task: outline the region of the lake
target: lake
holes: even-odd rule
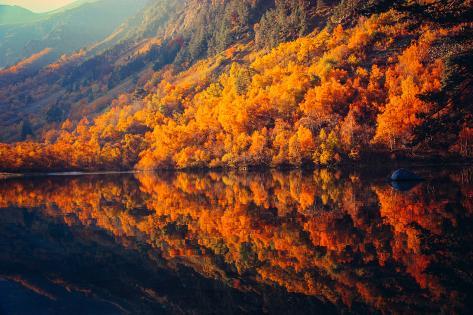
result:
[[[427,180],[409,185],[392,185],[387,179],[392,169],[370,169],[244,172],[174,172],[22,177],[0,180],[0,314],[210,314],[259,314],[339,314],[396,313],[407,314],[468,313],[473,305],[473,168],[418,167],[413,169]]]

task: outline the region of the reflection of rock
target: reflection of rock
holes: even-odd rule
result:
[[[408,170],[404,169],[398,169],[400,170],[396,170],[391,176],[391,180],[394,181],[419,181],[423,179],[414,173]]]
[[[408,181],[394,181],[394,179],[391,183],[391,186],[395,189],[399,191],[409,191],[415,187],[419,184],[419,181],[412,180]]]

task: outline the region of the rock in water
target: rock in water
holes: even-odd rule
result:
[[[404,169],[398,169],[400,170],[396,170],[391,176],[391,180],[394,181],[419,181],[423,179],[414,173],[408,170]]]

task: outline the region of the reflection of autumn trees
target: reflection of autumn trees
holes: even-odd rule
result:
[[[204,174],[174,173],[163,174],[139,173],[134,176],[50,179],[38,180],[41,184],[14,180],[1,184],[0,206],[40,207],[45,215],[52,216],[69,225],[87,225],[96,226],[108,231],[126,247],[145,242],[168,260],[189,265],[201,273],[241,287],[250,286],[252,282],[275,283],[293,292],[317,296],[336,304],[357,308],[360,304],[383,311],[433,310],[443,306],[447,312],[461,306],[463,293],[456,291],[438,270],[461,273],[445,257],[458,258],[448,246],[449,242],[466,241],[471,234],[461,234],[463,225],[472,220],[471,193],[468,176],[454,177],[445,184],[424,184],[407,193],[397,192],[384,184],[369,186],[358,176],[319,170],[310,175],[299,171],[287,173],[274,172],[260,173],[208,173]]]
[[[446,297],[459,293],[448,292],[441,282],[441,277],[432,275],[429,270],[441,260],[450,255],[448,246],[463,246],[456,243],[463,233],[468,237],[472,235],[462,229],[465,218],[471,219],[473,214],[471,205],[463,201],[471,198],[467,191],[471,184],[459,181],[460,187],[453,187],[447,184],[432,186],[426,185],[418,186],[408,194],[404,194],[385,188],[375,188],[381,205],[380,212],[383,222],[391,225],[393,234],[390,243],[392,250],[392,257],[404,265],[406,272],[412,276],[421,288],[431,291],[435,298]],[[443,240],[442,248],[438,248],[433,252],[431,246],[436,246],[428,241],[437,241],[447,237],[451,238],[449,244]],[[463,261],[471,259],[471,253],[468,253],[470,246],[465,243],[465,256],[460,258]],[[452,201],[452,196],[457,195],[458,200]],[[445,231],[454,231],[459,234],[449,233]]]

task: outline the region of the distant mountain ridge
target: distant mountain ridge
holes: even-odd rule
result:
[[[30,19],[28,23],[4,25],[0,25],[0,68],[9,66],[46,48],[50,48],[55,58],[91,44],[106,37],[124,21],[130,16],[134,15],[144,4],[146,0],[110,0],[90,1],[86,0],[77,2],[58,10],[43,14],[32,14],[37,17],[36,20]]]
[[[0,25],[29,23],[40,20],[45,15],[41,14],[35,13],[29,10],[19,6],[13,5],[4,5],[0,4]]]
[[[49,12],[46,12],[46,14],[50,14],[49,15],[58,13],[73,9],[81,6],[88,3],[92,3],[100,1],[101,0],[77,0],[65,6],[64,6]]]
[[[38,13],[31,10],[18,5],[8,5],[0,4],[0,26],[11,25],[16,25],[32,23],[37,22],[41,20],[47,19],[53,16],[64,12],[70,10],[74,9],[86,4],[96,2],[101,0],[78,0],[69,4],[54,10],[45,12]]]

